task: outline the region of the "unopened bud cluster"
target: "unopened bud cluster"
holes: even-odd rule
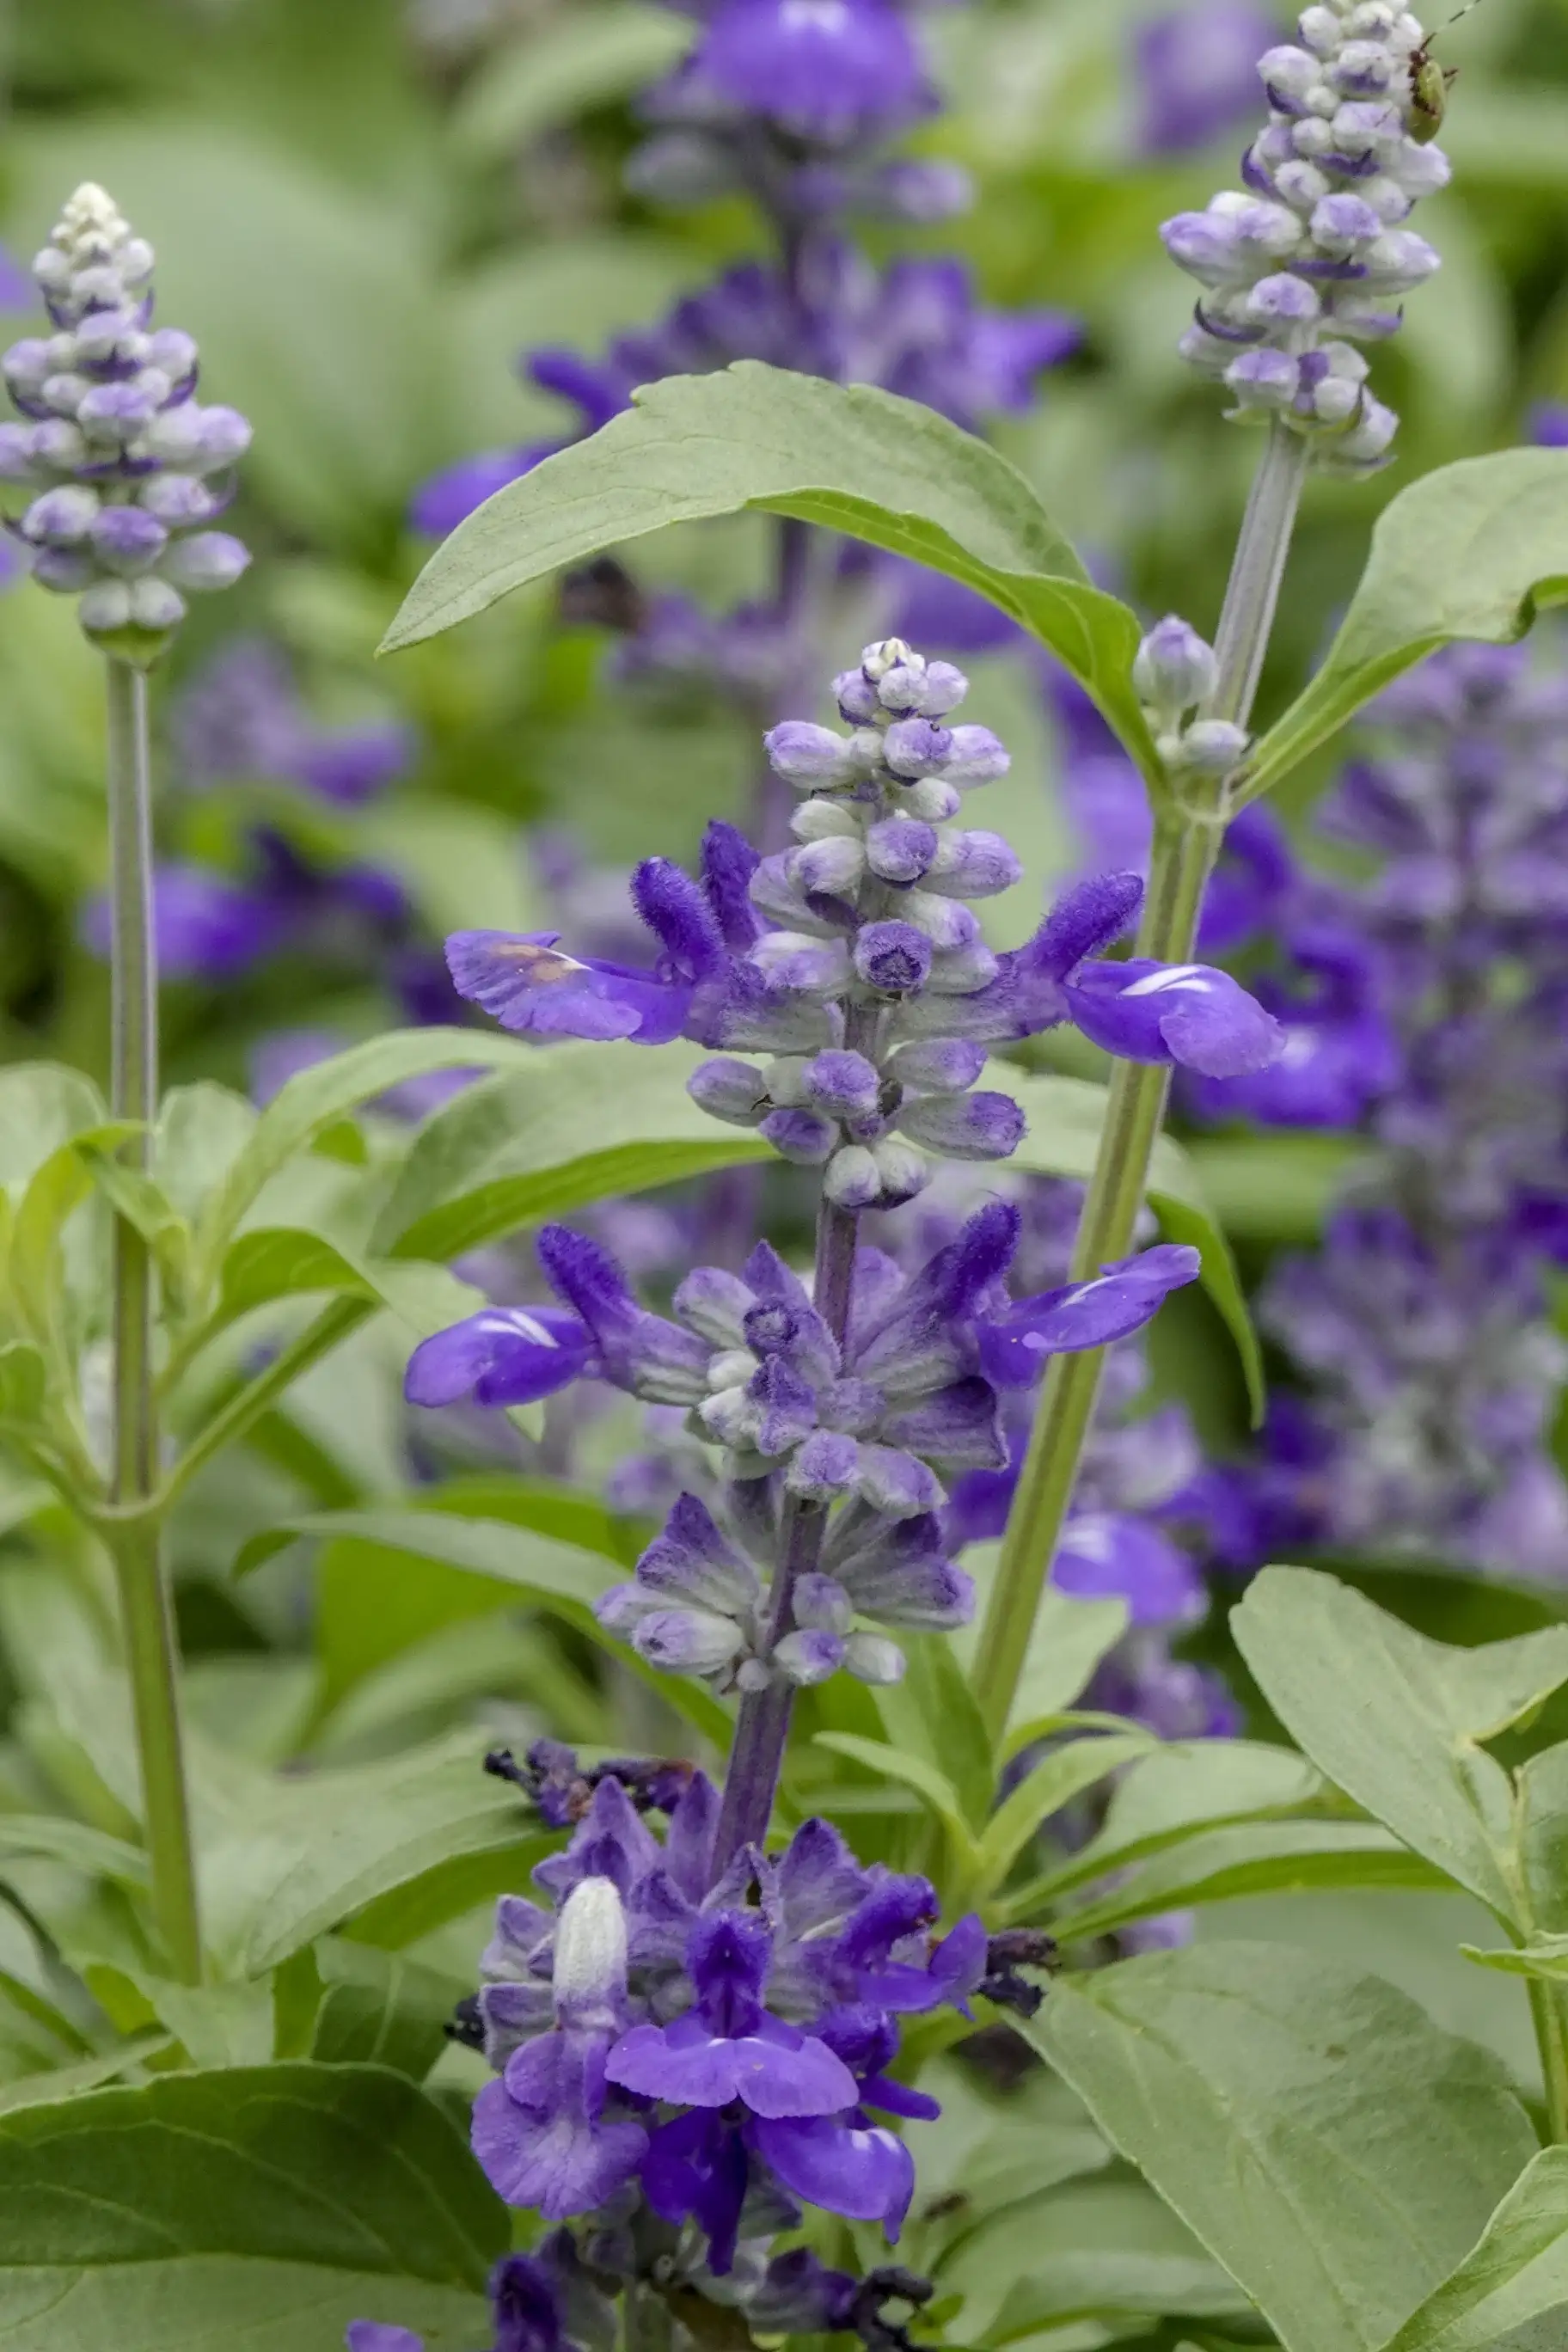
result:
[[[1219,679],[1215,656],[1209,646],[1178,615],[1167,615],[1143,639],[1133,665],[1132,682],[1150,720],[1163,762],[1173,774],[1218,777],[1227,774],[1244,755],[1248,740],[1245,730],[1232,722],[1201,715],[1214,695]]]
[[[1022,869],[1009,844],[992,831],[946,829],[967,791],[1006,772],[1008,754],[989,729],[950,723],[968,688],[960,671],[891,638],[866,648],[861,666],[834,681],[847,735],[812,723],[784,722],[766,738],[770,761],[780,777],[806,795],[791,824],[798,846],[763,860],[749,886],[752,905],[775,926],[752,951],[764,973],[842,1009],[843,1027],[815,1054],[785,1053],[763,1073],[731,1059],[703,1066],[691,1085],[697,1099],[718,1117],[759,1128],[785,1159],[823,1166],[827,1199],[847,1210],[892,1206],[921,1191],[931,1173],[928,1156],[981,1160],[1005,1158],[1017,1146],[1023,1121],[1010,1097],[971,1091],[987,1059],[983,1045],[950,1032],[943,1005],[987,988],[999,971],[972,907],[1016,883]]]
[[[1436,271],[1440,258],[1427,242],[1404,226],[1417,199],[1444,186],[1450,168],[1439,148],[1414,136],[1412,60],[1425,37],[1418,21],[1388,0],[1332,0],[1306,8],[1298,24],[1299,44],[1270,48],[1258,63],[1269,105],[1268,123],[1243,157],[1245,189],[1221,192],[1203,212],[1179,214],[1161,230],[1168,253],[1205,288],[1181,350],[1193,365],[1221,379],[1234,396],[1233,418],[1279,418],[1317,442],[1317,463],[1339,473],[1369,472],[1385,462],[1398,419],[1367,387],[1368,362],[1359,346],[1392,336],[1402,321],[1400,299]]]
[[[79,595],[83,629],[99,638],[131,637],[156,645],[184,619],[185,592],[226,588],[239,577],[249,559],[240,541],[209,527],[232,498],[231,470],[250,442],[250,425],[233,408],[196,402],[197,346],[182,330],[152,326],[153,248],[132,232],[103,189],[87,183],[70,199],[33,267],[55,332],[13,343],[0,362],[11,398],[26,422],[0,425],[0,489],[7,493],[8,528],[31,551],[32,574],[45,588]]]

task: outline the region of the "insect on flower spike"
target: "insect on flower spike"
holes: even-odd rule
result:
[[[1410,57],[1410,136],[1419,144],[1428,144],[1438,133],[1445,120],[1447,87],[1457,77],[1458,68],[1444,68],[1430,54],[1437,34],[1422,41]],[[1446,31],[1479,5],[1479,0],[1467,0],[1467,5],[1455,13],[1439,30]]]

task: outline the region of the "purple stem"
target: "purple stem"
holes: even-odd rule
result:
[[[713,1867],[715,1881],[743,1845],[763,1843],[784,1763],[793,1706],[794,1687],[782,1678],[742,1698],[726,1772],[724,1796],[715,1843]],[[842,1349],[849,1327],[858,1217],[822,1199],[817,1212],[814,1299]],[[826,1506],[792,1498],[786,1508],[763,1655],[768,1656],[793,1626],[793,1598],[798,1579],[817,1568],[827,1521]],[[846,1045],[852,1050],[873,1052],[879,1016],[875,1007],[851,1006],[846,1024]]]

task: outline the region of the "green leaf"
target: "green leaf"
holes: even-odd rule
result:
[[[116,2049],[68,2064],[16,2079],[0,2086],[0,2115],[70,2100],[111,2082],[155,2057],[173,2051],[172,2036],[155,2028],[119,2045]]]
[[[102,1127],[108,1111],[96,1087],[79,1071],[50,1063],[18,1063],[0,1071],[0,1182],[16,1197],[52,1153],[71,1137]]]
[[[257,1977],[386,1894],[454,1857],[515,1845],[524,1821],[516,1793],[483,1775],[483,1736],[467,1731],[363,1767],[238,1780],[222,1828],[200,1840],[205,1937],[221,1966],[234,1974]]]
[[[1234,1255],[1224,1234],[1206,1207],[1161,1191],[1152,1178],[1150,1196],[1168,1241],[1198,1248],[1202,1258],[1201,1284],[1225,1323],[1239,1357],[1246,1383],[1252,1428],[1261,1428],[1268,1398],[1261,1349],[1246,1300]]]
[[[371,1040],[298,1073],[280,1088],[205,1202],[197,1230],[198,1270],[210,1278],[236,1228],[268,1181],[331,1125],[395,1086],[448,1068],[509,1068],[529,1056],[530,1049],[512,1037],[490,1031],[431,1028],[395,1032]]]
[[[93,1179],[83,1144],[111,1146],[137,1132],[132,1122],[105,1123],[60,1145],[34,1171],[16,1210],[10,1255],[11,1286],[21,1318],[39,1346],[54,1380],[69,1386],[73,1379],[61,1239],[68,1222],[93,1190]]]
[[[439,1265],[381,1260],[347,1250],[321,1234],[300,1227],[262,1227],[245,1232],[230,1245],[222,1264],[220,1300],[210,1328],[213,1331],[263,1305],[285,1297],[317,1292],[346,1294],[385,1307],[420,1338],[427,1337],[468,1315],[483,1303],[482,1295]]]
[[[427,1123],[415,1141],[371,1239],[379,1255],[446,1258],[565,1209],[745,1162],[773,1160],[771,1149],[749,1132],[722,1127],[697,1108],[686,1090],[686,1080],[703,1055],[678,1045],[655,1051],[620,1043],[571,1045],[534,1050],[516,1074],[469,1088]]]
[[[161,1104],[153,1147],[153,1171],[164,1194],[181,1214],[194,1223],[208,1193],[240,1155],[255,1132],[260,1115],[248,1098],[216,1083],[204,1082],[169,1090]]]
[[[489,2267],[508,2244],[507,2218],[447,2116],[408,2081],[384,2068],[299,2063],[164,2076],[135,2090],[110,2090],[0,2116],[0,2337],[16,2352],[167,2352],[176,2345],[196,2352],[232,2342],[240,2326],[248,2352],[340,2352],[351,2319],[379,2319],[420,2332],[430,2352],[470,2352],[488,2332],[482,2290]]]
[[[528,1888],[534,1865],[560,1845],[558,1836],[543,1833],[490,1851],[450,1858],[382,1895],[343,1925],[342,1937],[390,1952],[400,1952],[443,1926],[492,1905],[500,1895]]]
[[[311,2055],[323,2063],[364,2063],[387,2066],[416,2082],[424,2080],[446,2047],[445,2027],[453,2009],[453,1990],[447,1979],[397,1954],[335,1937],[319,1945],[317,1957],[326,1990],[315,2024]]]
[[[1100,1663],[1124,1633],[1130,1617],[1126,1602],[1116,1599],[1085,1601],[1047,1585],[1032,1629],[1030,1644],[1003,1747],[1004,1756],[1010,1757],[1044,1736],[1083,1691]],[[975,1547],[965,1556],[984,1590],[1001,1545]],[[957,1638],[965,1662],[971,1660],[978,1637],[978,1625]]]
[[[1037,1882],[1033,1893],[1039,1897],[1056,1895],[1165,1849],[1204,1831],[1256,1818],[1286,1815],[1324,1798],[1323,1779],[1306,1759],[1282,1748],[1247,1741],[1219,1738],[1158,1745],[1130,1767],[1112,1791],[1100,1831],[1061,1868]]]
[[[1163,774],[1130,680],[1140,627],[1126,606],[1097,589],[1021,474],[994,450],[921,404],[865,386],[845,387],[745,361],[712,376],[670,378],[638,392],[633,408],[492,498],[435,552],[417,579],[384,643],[385,652],[414,645],[483,611],[514,588],[675,523],[754,509],[794,517],[867,541],[934,568],[976,590],[1049,646],[1084,686],[1158,790]]]
[[[1230,1619],[1236,1639],[1264,1695],[1300,1745],[1338,1787],[1503,1917],[1515,1918],[1520,1900],[1508,1869],[1512,1843],[1512,1792],[1508,1774],[1479,1744],[1513,1725],[1568,1679],[1568,1625],[1468,1650],[1436,1643],[1413,1631],[1333,1577],[1307,1570],[1270,1568],[1256,1580]]]
[[[1534,2134],[1497,2060],[1435,2027],[1416,2005],[1382,1981],[1289,1947],[1231,1943],[1152,1956],[1059,1982],[1037,2018],[1017,2027],[1066,2075],[1118,2149],[1142,2171],[1265,2314],[1289,2352],[1373,2352],[1473,2246],[1488,2216],[1534,2151]]]
[[[37,1419],[43,1409],[47,1391],[47,1369],[41,1349],[27,1341],[11,1341],[0,1348],[0,1415],[14,1421],[30,1423]]]
[[[1487,1950],[1467,1943],[1458,1947],[1465,1957],[1480,1965],[1495,1970],[1536,1979],[1552,1983],[1568,1983],[1568,1935],[1555,1935],[1538,1937],[1523,1947]]]
[[[1519,1865],[1522,1872],[1531,1928],[1553,1933],[1568,1933],[1568,1743],[1561,1743],[1529,1759],[1519,1769],[1517,1842]]]
[[[1195,1833],[1137,1865],[1113,1887],[1052,1918],[1052,1929],[1064,1941],[1090,1939],[1138,1919],[1272,1892],[1301,1893],[1326,1888],[1380,1886],[1430,1888],[1445,1885],[1440,1873],[1376,1824],[1350,1822],[1286,1822],[1237,1824]],[[1025,1917],[1023,1905],[1041,1900],[1037,1886],[1018,1896],[1009,1913]]]
[[[1302,695],[1263,737],[1247,763],[1239,798],[1248,801],[1273,787],[1388,683],[1436,649],[1458,638],[1510,644],[1526,633],[1538,613],[1568,598],[1568,455],[1554,449],[1521,448],[1464,460],[1437,469],[1395,496],[1374,525],[1368,565],[1324,662]]]
[[[978,1853],[975,1895],[981,1897],[1000,1885],[1039,1826],[1071,1800],[1111,1772],[1146,1754],[1152,1741],[1149,1737],[1110,1735],[1074,1740],[1049,1752],[1006,1797],[984,1829]]]
[[[391,1508],[316,1515],[289,1522],[250,1539],[236,1560],[236,1573],[241,1576],[289,1543],[304,1538],[356,1538],[491,1581],[497,1606],[510,1599],[545,1609],[583,1633],[647,1682],[720,1748],[728,1747],[731,1719],[728,1711],[694,1681],[665,1675],[601,1630],[591,1604],[618,1579],[615,1567],[602,1557],[489,1520],[463,1518],[439,1512]]]
[[[936,2269],[938,2294],[960,2294],[964,2299],[959,2321],[964,2341],[1003,2347],[1073,2320],[1098,2318],[1109,2324],[1143,2315],[1225,2317],[1247,2314],[1251,2305],[1180,2221],[1138,2180],[1078,2180],[1017,2203],[981,2222]]]
[[[499,158],[584,111],[624,97],[663,77],[677,64],[689,44],[689,31],[661,12],[637,0],[613,0],[611,5],[590,6],[580,2],[572,15],[529,31],[490,57],[468,83],[451,125],[458,143],[484,158]]]
[[[944,1634],[922,1634],[902,1643],[908,1666],[903,1682],[875,1690],[873,1697],[889,1742],[921,1756],[938,1769],[954,1790],[967,1827],[977,1833],[984,1826],[995,1796],[996,1771],[988,1736],[961,1664]]]
[[[1384,2352],[1555,2352],[1568,2338],[1568,2148],[1554,2146],[1539,2152],[1502,2201],[1473,2251],[1389,2341]]]
[[[157,2017],[182,2043],[194,2066],[204,2068],[262,2064],[272,2057],[274,2020],[272,1986],[266,1980],[237,1981],[194,1987],[137,1971],[131,1980]],[[93,1970],[94,1987],[100,1989],[100,1970]]]
[[[0,1813],[0,1856],[40,1856],[62,1864],[68,1867],[135,1888],[147,1885],[148,1861],[140,1848],[67,1816]]]
[[[951,1779],[925,1758],[856,1734],[820,1731],[812,1744],[849,1759],[877,1775],[912,1789],[947,1829],[966,1868],[972,1868],[976,1850],[960,1796]]]
[[[591,1202],[737,1165],[773,1160],[772,1150],[752,1133],[721,1127],[695,1107],[686,1082],[705,1054],[676,1044],[655,1052],[628,1044],[573,1044],[530,1051],[520,1071],[468,1088],[426,1123],[415,1140],[370,1240],[375,1255],[448,1258],[550,1216]],[[1206,1203],[1191,1160],[1173,1139],[1163,1136],[1154,1148],[1149,1199],[1171,1236],[1201,1249],[1204,1285],[1237,1341],[1255,1405],[1261,1394],[1258,1350],[1227,1244]],[[1037,1076],[1009,1070],[1005,1082],[1025,1113],[1028,1129],[1010,1164],[1019,1171],[1088,1178],[1094,1171],[1107,1089],[1081,1078]]]

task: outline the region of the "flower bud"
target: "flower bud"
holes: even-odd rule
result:
[[[609,2022],[616,2022],[626,1991],[627,1967],[627,1932],[620,1896],[613,1880],[596,1875],[581,1880],[568,1895],[559,1915],[554,1937],[552,1982],[558,2013],[570,2012],[580,2022],[587,2012],[609,2011]]]
[[[1143,638],[1132,666],[1133,685],[1142,700],[1157,713],[1162,722],[1168,723],[1211,698],[1217,683],[1217,666],[1212,649],[1184,619],[1170,614]]]
[[[901,1682],[908,1667],[905,1654],[896,1642],[884,1635],[858,1632],[849,1635],[845,1643],[844,1666],[857,1679],[871,1686],[889,1686]]]
[[[763,740],[773,772],[796,790],[814,793],[844,790],[857,780],[859,769],[845,739],[825,728],[805,722],[787,721],[771,730]]]
[[[716,1057],[699,1066],[686,1083],[689,1095],[706,1114],[728,1123],[750,1129],[760,1125],[768,1108],[768,1095],[754,1066],[732,1057]]]
[[[1222,777],[1237,766],[1245,754],[1249,739],[1245,730],[1230,722],[1217,720],[1196,721],[1181,735],[1175,764],[1195,772]]]

